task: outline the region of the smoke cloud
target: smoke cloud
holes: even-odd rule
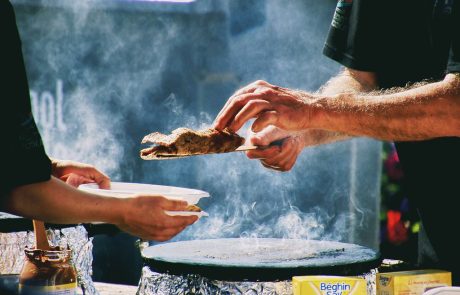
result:
[[[232,237],[263,237],[325,239],[357,243],[377,248],[377,232],[379,165],[379,143],[368,139],[361,139],[304,150],[291,173],[280,173],[267,170],[257,161],[248,160],[243,153],[203,156],[166,161],[144,161],[139,158],[140,142],[145,134],[155,131],[167,133],[179,127],[204,128],[209,126],[227,98],[238,88],[260,78],[282,86],[314,91],[339,70],[337,65],[321,56],[321,50],[335,5],[335,1],[257,1],[258,5],[247,11],[250,19],[258,19],[249,27],[234,31],[229,28],[241,11],[223,0],[214,6],[213,1],[197,0],[195,4],[169,4],[130,2],[103,5],[100,1],[67,1],[63,4],[53,5],[46,0],[27,5],[19,0],[16,7],[31,89],[34,112],[48,152],[51,156],[76,160],[93,164],[110,175],[113,181],[151,183],[196,188],[208,191],[212,197],[199,203],[210,215],[177,236],[175,240]]]

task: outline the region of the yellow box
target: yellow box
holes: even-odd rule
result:
[[[367,295],[366,287],[367,289],[366,280],[362,278],[334,276],[296,276],[292,278],[293,288],[293,295],[298,295]]]
[[[447,271],[431,269],[426,270],[408,271],[381,273],[377,273],[377,295],[418,295],[422,294],[426,291],[435,287],[446,286],[452,286],[451,273]]]

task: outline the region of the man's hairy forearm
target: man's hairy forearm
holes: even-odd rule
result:
[[[317,93],[319,95],[333,96],[342,93],[363,93],[375,90],[377,86],[375,75],[371,73],[364,73],[351,70],[345,68],[341,73],[332,78],[319,89]],[[304,134],[305,145],[308,146],[331,143],[337,141],[349,139],[351,136],[342,131],[342,132],[322,130],[319,129],[315,130],[307,130]]]
[[[318,94],[329,95],[335,95],[341,93],[364,93],[372,91],[377,89],[377,84],[375,74],[367,72],[361,72],[348,69],[345,68],[344,70],[324,84],[318,91]]]
[[[96,221],[100,221],[110,223],[116,223],[119,213],[118,209],[121,201],[115,198],[105,197],[86,193],[76,189],[53,177],[49,181],[26,185],[15,188],[6,196],[5,210],[10,213],[20,215],[29,218],[41,220],[54,223],[80,223]]]
[[[454,136],[460,136],[460,77],[449,73],[443,81],[427,84],[417,87],[401,89],[393,93],[386,92],[365,94],[349,92],[337,94],[332,98],[326,94],[315,103],[311,127],[342,132],[358,136],[368,136],[384,140],[403,141],[421,140],[439,137]]]

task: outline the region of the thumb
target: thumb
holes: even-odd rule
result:
[[[288,132],[277,127],[273,126],[269,126],[267,127],[261,131],[253,134],[249,137],[251,144],[258,146],[267,146],[271,144],[273,142],[277,140],[286,138],[289,134]]]

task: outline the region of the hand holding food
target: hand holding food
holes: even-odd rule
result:
[[[317,99],[313,95],[284,88],[270,84],[264,81],[256,81],[235,93],[227,102],[217,117],[214,123],[214,128],[221,130],[227,127],[234,131],[238,131],[249,119],[256,118],[252,126],[253,132],[258,132],[271,124],[287,131],[297,131],[309,128],[314,104]]]
[[[245,140],[237,134],[227,129],[220,131],[213,129],[208,129],[197,131],[186,128],[178,128],[169,135],[165,135],[157,132],[152,133],[144,137],[142,144],[151,143],[156,145],[148,148],[142,149],[140,155],[142,159],[147,160],[182,157],[196,155],[220,153],[224,153],[234,151],[243,144]]]

